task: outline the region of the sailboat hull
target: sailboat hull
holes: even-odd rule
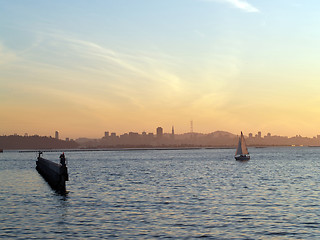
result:
[[[238,161],[247,161],[251,158],[250,157],[249,155],[242,155],[238,156],[235,156],[235,159]]]

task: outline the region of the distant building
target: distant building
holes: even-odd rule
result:
[[[251,133],[249,133],[249,138],[252,138],[253,136],[253,134]]]
[[[261,131],[259,131],[257,137],[260,138],[261,138]]]
[[[157,134],[157,137],[160,138],[163,136],[163,128],[162,127],[158,127],[156,130]]]
[[[174,126],[172,126],[172,132],[171,136],[173,139],[175,134],[174,130]]]
[[[59,139],[59,132],[57,131],[55,131],[55,139]]]
[[[104,134],[104,137],[109,137],[109,132],[107,130]]]
[[[133,138],[135,138],[139,137],[139,134],[135,132],[129,132],[129,136]]]

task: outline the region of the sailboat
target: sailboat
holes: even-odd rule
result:
[[[242,131],[241,132],[241,137],[240,135],[239,140],[237,148],[235,155],[235,159],[238,160],[242,161],[249,160],[250,158],[250,156],[247,148],[246,145],[244,137]]]

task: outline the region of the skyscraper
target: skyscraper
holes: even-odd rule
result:
[[[160,138],[163,136],[163,128],[162,127],[158,127],[156,130],[157,134],[157,137]]]
[[[55,131],[55,139],[59,139],[59,132],[57,131]]]
[[[174,126],[172,126],[172,131],[171,138],[174,138],[174,133],[175,135],[174,130]]]

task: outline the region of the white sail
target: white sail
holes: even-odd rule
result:
[[[240,136],[237,149],[235,155],[245,155],[249,154],[248,150],[246,146],[245,140],[242,132],[241,131],[241,136]]]
[[[243,154],[242,151],[241,137],[240,136],[237,149],[235,155],[242,155]]]

